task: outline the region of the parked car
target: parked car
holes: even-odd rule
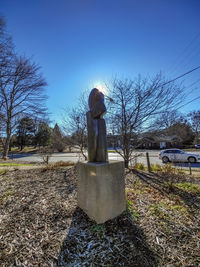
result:
[[[195,147],[196,149],[200,149],[200,144],[196,144]]]
[[[159,155],[159,159],[160,159],[164,162],[162,163],[175,162],[187,162],[194,163],[198,161],[200,161],[200,155],[196,154],[188,153],[183,151],[179,149],[165,149],[167,150],[162,150]]]

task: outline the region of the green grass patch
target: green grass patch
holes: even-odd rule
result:
[[[149,207],[150,213],[150,214],[159,218],[160,219],[169,219],[176,215],[183,216],[187,214],[187,210],[184,206],[176,204],[174,204],[170,202],[159,202],[161,203],[156,203],[152,205]]]
[[[151,167],[151,171],[154,172],[161,172],[165,174],[185,174],[185,170],[176,168],[171,165],[172,164],[167,164],[163,166],[162,166],[159,164],[151,164],[150,167]],[[137,163],[132,167],[135,169],[147,171],[148,169],[149,168],[145,167],[143,163]]]
[[[6,200],[10,197],[9,196],[13,195],[14,191],[13,188],[8,188],[4,193],[2,197],[0,199],[2,201]]]
[[[179,183],[173,184],[178,188],[184,190],[188,192],[195,193],[200,193],[200,185],[193,184],[188,182],[183,182],[185,183]]]
[[[128,195],[133,193],[137,195],[144,194],[146,193],[145,188],[146,190],[146,187],[142,187],[140,182],[137,181],[135,184],[133,189],[131,188],[127,188],[125,189],[126,195],[127,197]]]
[[[133,220],[137,219],[139,216],[138,212],[134,209],[133,202],[132,201],[127,199],[126,202],[126,212],[130,214],[132,219]]]
[[[0,174],[3,174],[7,172],[8,171],[4,169],[0,169]]]
[[[149,208],[150,214],[153,216],[157,217],[159,219],[169,219],[170,217],[165,207],[163,207],[162,203],[158,203],[160,204],[152,204]]]
[[[0,163],[0,167],[6,167],[19,166],[33,166],[33,164],[28,164],[14,163]]]
[[[184,206],[178,205],[173,205],[169,206],[170,209],[178,212],[183,212],[183,213],[187,212],[187,210]]]
[[[101,238],[104,238],[105,236],[106,229],[105,228],[104,224],[96,224],[94,225],[93,225],[92,229],[97,235],[98,236]]]

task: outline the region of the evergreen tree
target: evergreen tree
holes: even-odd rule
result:
[[[40,122],[38,128],[38,130],[35,137],[35,141],[37,145],[42,146],[47,146],[51,145],[52,137],[51,139],[52,135],[52,129],[50,128],[46,122]]]
[[[20,147],[21,150],[26,146],[33,144],[34,136],[36,128],[36,126],[34,120],[28,117],[25,117],[20,120],[18,125],[17,128],[17,143]]]
[[[57,150],[59,152],[63,152],[63,151],[65,147],[65,145],[63,141],[63,135],[57,123],[56,123],[54,128],[53,130],[52,137],[52,141],[53,149]]]

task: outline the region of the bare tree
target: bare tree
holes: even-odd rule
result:
[[[62,123],[65,134],[69,137],[65,140],[67,140],[67,145],[68,145],[77,149],[81,154],[84,158],[86,160],[87,160],[87,156],[85,150],[86,145],[87,147],[87,131],[86,112],[88,111],[87,96],[87,92],[85,92],[80,96],[77,107],[70,109],[65,109],[63,116],[63,121]]]
[[[166,110],[166,111],[160,114],[154,121],[151,126],[153,129],[154,130],[160,130],[168,128],[176,123],[180,122],[184,122],[185,121],[183,115],[179,112],[176,110]]]
[[[44,93],[44,87],[46,83],[39,71],[40,68],[34,63],[31,63],[30,60],[22,57],[17,57],[15,54],[13,57],[13,62],[12,66],[7,73],[7,75],[0,77],[0,98],[2,101],[1,111],[4,115],[5,131],[5,138],[2,138],[4,150],[3,155],[6,158],[8,154],[10,140],[12,132],[16,125],[18,120],[23,116],[33,116],[35,117],[45,113],[46,111],[45,104],[46,96]]]
[[[44,88],[46,83],[40,72],[39,74],[40,67],[34,63],[24,57],[20,57],[16,55],[12,41],[9,35],[6,33],[3,19],[1,17],[0,22],[0,99],[1,129],[3,132],[1,136],[1,140],[3,145],[3,157],[7,158],[11,136],[13,130],[14,130],[17,123],[19,119],[25,116],[30,116],[35,117],[45,113],[46,111],[45,104],[46,96],[44,93]]]
[[[2,88],[3,84],[3,80],[9,79],[8,78],[11,73],[13,62],[14,48],[13,43],[11,37],[7,34],[6,29],[5,21],[3,17],[0,17],[0,89]],[[2,133],[6,127],[6,118],[3,107],[5,103],[5,99],[0,95],[0,131],[1,141],[6,140],[4,139],[6,138],[2,137]]]
[[[136,80],[124,80],[116,79],[112,82],[112,86],[110,90],[110,95],[114,101],[110,110],[110,119],[112,126],[115,130],[115,135],[117,135],[120,142],[121,149],[116,151],[123,157],[127,168],[132,156],[134,136],[145,127],[148,128],[152,121],[154,119],[160,114],[173,109],[180,100],[181,88],[172,83],[168,83],[162,78],[161,73],[152,79],[143,79],[139,76]]]
[[[8,78],[9,74],[11,74],[11,70],[13,62],[14,48],[13,43],[11,37],[7,34],[5,25],[5,21],[3,17],[0,17],[0,82],[4,79]],[[5,128],[4,121],[5,116],[4,115],[2,111],[2,107],[4,103],[4,99],[0,97],[0,130],[4,128]],[[1,82],[0,85],[1,87]]]

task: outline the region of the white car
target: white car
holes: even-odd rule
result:
[[[188,153],[183,151],[179,149],[165,149],[167,150],[162,150],[159,155],[159,159],[160,159],[164,162],[162,163],[175,162],[187,162],[194,163],[198,161],[200,161],[200,155],[196,154]]]

